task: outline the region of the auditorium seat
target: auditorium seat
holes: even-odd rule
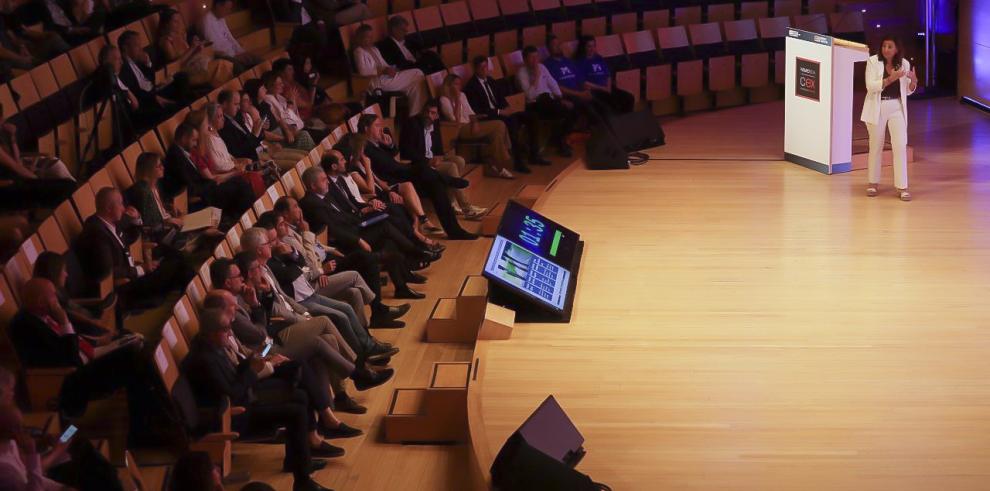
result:
[[[233,259],[233,251],[227,242],[222,241],[214,248],[213,255],[216,258],[222,258]]]
[[[433,73],[426,76],[427,87],[432,97],[437,98],[441,95],[442,88],[444,79],[448,73],[447,69],[442,71]]]
[[[530,26],[525,27],[521,30],[522,34],[522,46],[543,46],[546,44],[547,34],[546,26],[541,24],[542,25]]]
[[[653,102],[663,102],[668,101],[673,97],[672,86],[672,65],[668,64],[646,67],[645,69],[646,77],[646,100]]]
[[[180,363],[185,358],[189,351],[189,344],[190,340],[187,340],[184,334],[180,332],[176,325],[176,321],[174,317],[170,317],[162,327],[161,333],[162,339],[168,347],[174,359]],[[202,287],[201,281],[197,284]],[[192,286],[194,283],[190,283]]]
[[[729,52],[737,54],[756,53],[764,50],[757,33],[756,23],[751,19],[743,19],[741,20],[724,22],[725,36]]]
[[[560,0],[531,0],[531,6],[534,14],[538,22],[542,24],[547,24],[566,20],[568,17]]]
[[[685,26],[701,23],[702,19],[702,11],[700,6],[695,5],[689,6],[678,7],[674,9],[674,25]]]
[[[829,34],[829,28],[826,14],[811,14],[809,15],[801,15],[793,17],[793,27],[807,31],[822,34]]]
[[[643,12],[643,29],[649,31],[653,31],[658,28],[663,27],[670,27],[670,11],[666,9],[661,10],[652,10]]]
[[[693,24],[688,27],[688,31],[695,54],[700,57],[705,58],[722,55],[725,51],[725,47],[721,33],[720,24],[715,22],[700,24]]]
[[[495,33],[494,36],[494,44],[495,54],[501,54],[519,49],[518,30],[509,30]]]
[[[707,5],[707,13],[706,22],[723,22],[735,20],[736,16],[735,11],[736,6],[732,3],[725,3],[721,4]]]
[[[450,39],[460,41],[476,33],[472,21],[467,1],[457,1],[440,5],[441,16],[442,20]]]
[[[37,234],[45,250],[54,252],[60,254],[64,254],[69,248],[68,240],[64,236],[54,215],[51,215],[38,226]]]
[[[607,31],[607,17],[591,17],[589,18],[582,18],[579,22],[579,31],[582,36],[590,36],[595,37],[605,35]]]
[[[188,340],[194,339],[199,330],[199,325],[198,312],[187,296],[183,295],[178,299],[173,307],[173,316],[176,322],[176,326]],[[208,289],[212,287],[204,281]]]
[[[502,13],[502,17],[507,26],[522,27],[536,24],[536,19],[530,10],[528,0],[498,0],[499,9]]]
[[[580,18],[589,17],[598,13],[598,12],[592,0],[563,0],[563,4],[570,18]]]
[[[736,75],[736,57],[733,55],[711,57],[707,60],[708,64],[708,73],[709,77],[708,84],[708,90],[715,92],[726,91],[737,88]]]
[[[105,167],[115,187],[120,190],[123,191],[127,189],[134,184],[134,180],[127,168],[127,167],[121,155],[116,155],[109,160]]]
[[[740,6],[740,19],[756,19],[769,17],[769,5],[767,1],[754,1],[752,2],[743,2]]]
[[[464,62],[464,45],[462,41],[458,40],[442,44],[440,47],[440,54],[442,62],[446,66],[451,66]]]
[[[638,107],[641,96],[642,88],[642,75],[640,67],[628,70],[618,71],[615,74],[615,87],[628,92],[634,96],[634,108]]]
[[[786,16],[796,16],[802,14],[802,4],[801,0],[773,0],[773,14],[775,17]]]
[[[684,26],[671,26],[673,27],[658,28],[657,31],[658,46],[665,62],[675,62],[694,58],[694,54],[688,41],[687,31]]]
[[[631,66],[639,68],[655,65],[660,63],[660,56],[651,31],[646,30],[623,34],[623,42],[627,53],[629,57]]]
[[[596,45],[598,54],[604,58],[613,71],[625,70],[630,66],[630,62],[624,50],[621,36],[617,34],[601,36],[596,38]]]
[[[690,96],[700,94],[704,90],[703,85],[703,78],[704,68],[702,60],[693,60],[689,61],[684,61],[676,63],[676,92],[678,96]]]
[[[413,13],[417,28],[417,37],[423,46],[433,46],[447,42],[449,38],[447,32],[445,31],[439,7],[432,6],[414,10]]]
[[[305,189],[302,183],[300,175],[294,167],[281,175],[281,180],[289,195],[298,200],[302,198],[305,193]]]
[[[476,37],[467,39],[467,60],[470,60],[478,56],[490,56],[492,53],[492,43],[489,35],[485,35]]]
[[[808,12],[811,14],[828,14],[836,12],[836,0],[808,0]]]
[[[613,15],[611,18],[611,28],[610,32],[613,34],[621,34],[634,32],[638,30],[638,20],[637,13],[632,12]]]
[[[193,276],[186,288],[185,293],[191,301],[194,306],[198,308],[202,306],[204,300],[208,292],[205,285],[198,276]],[[236,249],[231,246],[233,250],[239,250],[239,245]]]
[[[505,21],[502,17],[497,2],[490,0],[467,0],[469,8],[475,29],[479,33],[486,33],[498,31],[506,27]]]
[[[851,10],[842,12],[829,14],[829,20],[831,31],[834,35],[843,39],[864,43],[865,41],[863,18],[862,12],[858,10]]]
[[[784,17],[762,18],[758,19],[758,25],[761,38],[765,47],[769,50],[774,51],[783,50],[788,28],[791,24],[790,17],[782,16]]]
[[[778,51],[774,52],[774,81],[776,84],[783,85],[785,82],[785,53],[782,49]]]
[[[512,52],[504,54],[500,56],[501,61],[504,72],[508,77],[514,77],[519,68],[523,62],[522,53],[520,49]]]
[[[747,88],[756,88],[763,87],[769,84],[769,54],[765,52],[755,52],[741,55],[741,86]]]

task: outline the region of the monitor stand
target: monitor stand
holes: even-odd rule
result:
[[[583,254],[584,242],[579,240],[576,245],[569,270],[571,273],[567,288],[567,300],[561,313],[540,304],[536,301],[516,292],[500,286],[494,282],[489,283],[490,287],[489,302],[514,310],[516,323],[566,323],[570,321],[575,294],[581,260]]]

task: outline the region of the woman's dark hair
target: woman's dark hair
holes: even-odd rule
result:
[[[581,60],[587,57],[587,44],[590,42],[595,42],[595,38],[593,36],[583,35],[578,38],[577,46],[573,55],[573,59],[577,60]]]
[[[296,82],[303,88],[308,89],[313,85],[307,73],[304,73],[304,69],[306,60],[311,60],[311,73],[313,70],[311,57],[303,55],[296,58],[293,63],[294,69],[294,77]]]
[[[272,70],[276,75],[281,76],[286,68],[293,65],[291,59],[287,58],[279,58],[272,63]]]
[[[214,490],[213,473],[214,465],[206,452],[188,452],[180,457],[173,466],[169,489],[173,491],[210,491]]]
[[[247,93],[252,102],[256,107],[263,101],[260,101],[258,95],[260,91],[260,88],[264,85],[260,79],[250,79],[245,82],[243,86],[244,93]]]
[[[895,70],[899,70],[901,68],[902,62],[901,44],[897,38],[891,35],[885,35],[882,39],[877,47],[877,55],[879,60],[884,61],[886,60],[883,54],[883,44],[888,41],[892,42],[897,49],[897,52],[891,61],[890,59],[891,64]]]
[[[60,276],[65,268],[65,260],[62,255],[51,251],[44,251],[37,256],[33,270],[33,277],[47,279],[57,285]]]

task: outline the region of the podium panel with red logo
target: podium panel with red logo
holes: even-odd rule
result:
[[[785,46],[785,132],[784,145],[785,159],[826,174],[846,172],[852,169],[853,84],[855,62],[867,60],[869,49],[864,45],[799,29],[789,28]]]

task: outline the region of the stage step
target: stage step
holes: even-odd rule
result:
[[[428,388],[408,388],[396,389],[384,422],[385,441],[393,443],[408,442],[413,443],[462,442],[468,439],[467,416],[467,387],[471,370],[471,362],[436,362],[434,366],[430,384]]]
[[[475,340],[480,319],[458,316],[457,307],[457,302],[455,298],[438,298],[426,326],[426,342],[462,342],[469,343]]]
[[[426,342],[473,343],[479,339],[508,339],[514,326],[515,312],[488,302],[488,282],[483,276],[473,275],[467,277],[462,285],[459,296],[455,298],[438,298],[426,324]]]
[[[488,298],[488,280],[480,275],[470,275],[465,278],[456,300],[456,309],[459,314],[468,318],[481,318],[484,314]]]

